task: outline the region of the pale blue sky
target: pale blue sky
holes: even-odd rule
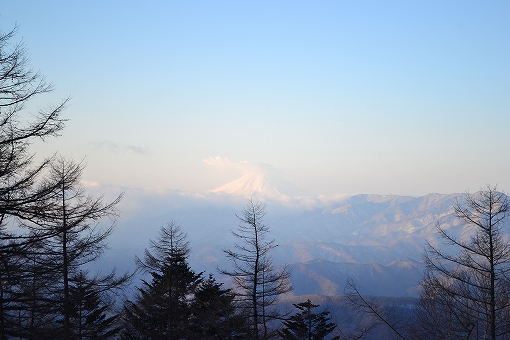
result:
[[[86,179],[104,185],[169,188],[190,191],[207,191],[237,177],[233,170],[222,171],[203,162],[205,158],[220,156],[235,162],[244,161],[268,163],[281,170],[289,181],[315,194],[364,193],[420,195],[431,192],[451,193],[477,189],[489,183],[498,184],[500,189],[510,192],[510,2],[498,1],[156,1],[139,1],[12,1],[1,4],[0,27],[4,32],[19,24],[17,37],[26,43],[34,69],[40,69],[57,90],[31,105],[40,107],[70,95],[72,99],[66,113],[70,120],[61,138],[36,147],[39,155],[48,155],[57,150],[78,160],[87,157]]]

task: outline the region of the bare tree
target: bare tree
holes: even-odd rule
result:
[[[54,307],[53,311],[47,313],[55,315],[59,325],[59,338],[69,339],[80,335],[82,324],[73,321],[75,314],[75,307],[85,303],[75,299],[83,296],[72,292],[79,292],[83,293],[85,288],[99,298],[110,300],[109,296],[114,290],[122,288],[129,278],[128,274],[118,277],[114,271],[106,275],[90,275],[83,269],[85,265],[98,259],[103,253],[107,247],[106,240],[113,230],[115,221],[106,227],[100,227],[99,222],[104,218],[116,219],[117,215],[115,207],[122,197],[120,194],[113,202],[104,204],[102,197],[94,198],[85,194],[80,182],[83,164],[70,161],[60,157],[52,161],[48,182],[58,183],[60,187],[56,196],[50,201],[51,207],[42,218],[37,218],[29,222],[25,221],[20,225],[36,233],[41,232],[53,237],[46,237],[38,243],[40,249],[29,256],[48,272],[53,274],[45,289],[44,299],[51,301]]]
[[[242,242],[235,244],[235,250],[223,250],[232,264],[232,269],[221,269],[220,273],[230,276],[234,281],[234,291],[245,306],[251,310],[250,314],[251,324],[254,339],[267,339],[275,334],[269,327],[270,321],[279,318],[279,312],[273,306],[280,295],[290,292],[292,288],[290,282],[290,275],[286,265],[278,271],[274,266],[270,251],[277,246],[274,239],[268,241],[269,228],[262,222],[266,214],[264,205],[250,200],[240,216],[236,215],[241,223],[236,230],[231,233]]]
[[[464,224],[463,232],[458,238],[438,224],[437,228],[442,241],[441,247],[428,243],[424,254],[425,270],[420,297],[414,317],[402,326],[401,319],[392,319],[384,311],[361,295],[352,281],[348,286],[349,297],[354,304],[367,313],[374,316],[378,322],[387,326],[401,339],[510,339],[510,328],[508,324],[510,313],[510,242],[504,235],[505,220],[509,211],[510,203],[507,195],[498,191],[495,186],[489,186],[474,194],[466,193],[464,202],[457,202],[454,207],[454,213]]]
[[[51,136],[57,136],[63,128],[65,120],[61,116],[68,99],[63,100],[60,104],[43,109],[39,109],[38,113],[29,113],[33,120],[23,123],[28,116],[24,111],[26,104],[32,98],[51,91],[53,86],[47,84],[41,74],[30,69],[25,47],[22,43],[12,44],[11,40],[15,34],[16,29],[6,33],[0,32],[0,216],[10,215],[28,219],[43,214],[47,195],[52,195],[54,187],[43,181],[38,181],[43,171],[49,164],[49,158],[37,166],[32,166],[33,157],[29,152],[30,144],[37,139],[45,139]]]
[[[362,295],[356,283],[351,278],[346,282],[346,286],[344,292],[350,303],[350,307],[354,310],[355,314],[358,314],[363,321],[359,325],[353,334],[343,335],[347,338],[352,339],[361,339],[369,334],[380,326],[384,326],[398,339],[404,340],[407,339],[407,330],[408,324],[398,315],[383,306],[369,296]]]
[[[7,33],[0,32],[0,339],[15,337],[28,339],[57,338],[72,338],[71,323],[75,307],[81,303],[73,298],[81,294],[73,294],[78,283],[95,296],[96,314],[101,310],[99,298],[126,281],[126,276],[117,278],[114,272],[104,276],[87,277],[81,269],[83,265],[98,258],[106,247],[105,240],[112,231],[111,227],[101,230],[97,228],[98,220],[106,216],[114,217],[116,204],[121,197],[108,204],[103,204],[102,197],[95,199],[85,195],[78,182],[83,166],[52,156],[36,165],[30,147],[34,141],[59,135],[65,124],[62,114],[68,100],[31,113],[25,109],[31,99],[52,91],[52,86],[46,83],[43,76],[31,69],[23,43],[11,43],[17,28]],[[59,323],[61,328],[59,332],[51,333]]]
[[[510,339],[510,330],[507,322],[510,311],[510,247],[503,230],[510,206],[509,198],[494,186],[489,186],[474,194],[465,194],[465,203],[458,202],[454,207],[455,215],[463,221],[467,230],[472,230],[472,236],[467,240],[453,235],[438,225],[437,229],[443,241],[443,249],[429,243],[424,254],[426,269],[420,308],[420,319],[424,325],[433,324],[433,316],[442,315],[440,327],[448,327],[450,336],[459,338]]]
[[[68,99],[63,100],[60,104],[41,109],[36,112],[26,112],[26,104],[33,98],[51,91],[53,87],[46,83],[43,76],[30,68],[24,43],[12,43],[16,32],[15,28],[8,33],[0,32],[0,338],[4,338],[12,324],[10,318],[17,309],[16,304],[20,302],[19,285],[32,274],[27,271],[25,255],[34,248],[34,244],[45,238],[54,236],[39,232],[27,234],[6,226],[15,224],[17,219],[28,221],[43,217],[51,208],[51,198],[55,196],[59,183],[51,183],[43,179],[44,172],[49,166],[51,157],[34,166],[33,156],[28,150],[35,140],[59,135],[65,124],[62,114]],[[23,302],[28,302],[26,294]]]

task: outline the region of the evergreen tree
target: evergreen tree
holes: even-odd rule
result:
[[[195,291],[192,307],[193,315],[191,322],[196,339],[245,339],[249,338],[250,331],[246,319],[242,309],[236,308],[235,303],[235,296],[230,289],[222,289],[222,283],[217,282],[211,274],[208,279],[204,280]]]
[[[111,296],[105,295],[101,290],[97,282],[89,277],[86,272],[80,271],[77,276],[73,278],[74,285],[70,287],[70,298],[73,303],[70,319],[71,328],[74,330],[75,338],[80,340],[91,339],[95,339],[100,340],[113,338],[120,332],[121,328],[117,322],[119,315],[112,310],[113,302]]]
[[[140,270],[151,274],[151,281],[142,280],[142,287],[137,287],[137,296],[134,302],[127,301],[124,309],[126,325],[125,338],[130,339],[193,339],[189,325],[192,315],[190,304],[195,290],[203,281],[202,273],[195,273],[190,267],[187,261],[189,254],[189,245],[186,240],[186,236],[174,222],[170,222],[166,227],[162,227],[157,241],[149,241],[153,253],[146,249],[144,259],[135,258]]]
[[[284,328],[279,330],[278,333],[282,339],[289,340],[320,340],[324,339],[333,332],[336,327],[334,323],[330,322],[329,313],[328,311],[323,311],[319,313],[314,313],[311,311],[319,306],[314,304],[308,299],[308,301],[297,304],[292,304],[301,311],[292,316],[287,320],[283,322]],[[335,340],[340,339],[339,335],[330,339]]]

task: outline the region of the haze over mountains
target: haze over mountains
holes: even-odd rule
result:
[[[250,198],[266,203],[267,215],[265,221],[279,246],[273,252],[274,264],[288,263],[291,268],[295,295],[316,294],[332,296],[342,294],[347,278],[355,278],[366,294],[389,296],[417,296],[417,288],[423,269],[421,262],[422,251],[427,241],[437,245],[437,223],[458,237],[465,238],[470,236],[470,230],[464,227],[453,215],[453,206],[457,200],[462,201],[463,194],[430,194],[419,197],[388,195],[341,195],[334,197],[315,197],[286,181],[275,168],[258,164],[250,164],[251,171],[247,171],[238,179],[203,194],[191,194],[177,191],[125,193],[139,200],[136,204],[129,200],[122,204],[136,206],[140,214],[128,214],[128,218],[122,218],[110,242],[112,248],[108,256],[109,260],[121,268],[133,267],[133,258],[135,254],[140,256],[151,238],[155,238],[159,227],[174,219],[188,235],[192,251],[190,262],[195,270],[217,274],[216,267],[224,268],[230,266],[221,249],[233,248],[236,240],[230,233],[239,225],[236,217]]]

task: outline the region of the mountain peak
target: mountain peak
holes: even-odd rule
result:
[[[237,179],[224,185],[209,191],[215,193],[223,193],[240,196],[259,196],[276,199],[287,197],[311,196],[311,194],[303,190],[284,179],[280,171],[273,167],[267,164],[255,163],[250,163],[243,175]]]

